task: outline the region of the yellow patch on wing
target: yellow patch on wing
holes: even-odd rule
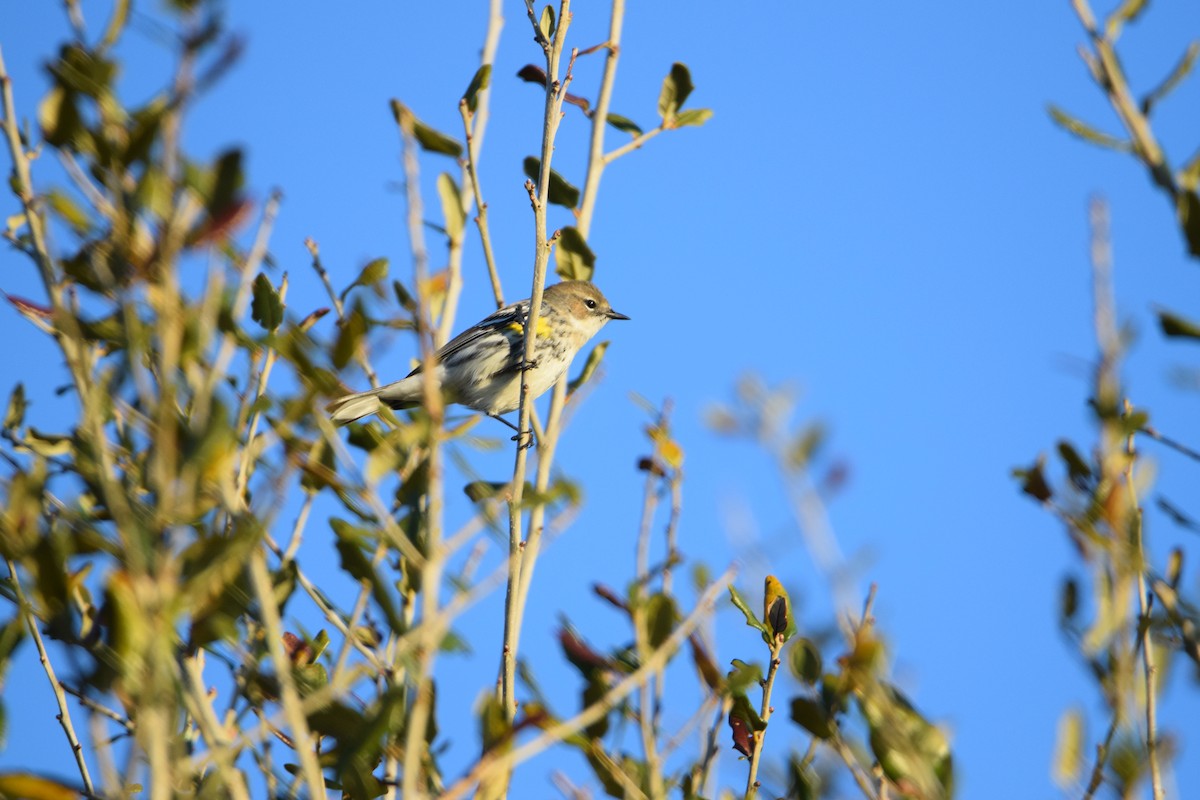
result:
[[[537,336],[541,338],[549,338],[551,331],[551,327],[546,317],[540,316],[537,321]],[[514,321],[507,326],[507,329],[518,335],[523,335],[524,329],[522,323]]]

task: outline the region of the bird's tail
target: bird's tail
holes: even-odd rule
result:
[[[326,406],[326,410],[330,415],[335,424],[344,425],[379,411],[381,406],[379,398],[382,389],[374,389],[369,391],[347,395],[333,401]]]
[[[375,389],[344,396],[333,401],[325,407],[335,424],[344,425],[377,412],[384,406],[399,410],[413,407],[419,404],[420,383],[414,381],[410,377]]]

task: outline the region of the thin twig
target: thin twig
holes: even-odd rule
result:
[[[204,651],[200,650],[195,655],[183,658],[183,672],[187,679],[185,683],[187,690],[184,694],[185,702],[190,699],[190,712],[197,722],[219,771],[224,787],[235,800],[249,800],[249,794],[244,775],[235,766],[237,756],[224,727],[216,716],[204,686],[203,671]]]
[[[764,724],[769,723],[773,710],[770,702],[774,683],[778,668],[781,662],[780,654],[785,643],[783,634],[776,634],[773,643],[770,647],[770,659],[766,679],[763,684],[763,692],[759,715]],[[765,728],[755,735],[744,796],[745,800],[751,800],[756,796],[759,785],[757,775],[765,743],[765,738],[769,728]]]
[[[625,0],[613,0],[608,39],[604,45],[607,49],[606,57],[595,109],[592,114],[588,165],[576,227],[586,240],[589,233],[603,171],[609,162],[604,155],[604,139],[608,124],[607,120],[619,57],[624,15]]]
[[[467,157],[465,165],[477,210],[474,220],[478,228],[486,265],[497,309],[504,307],[504,297],[491,240],[488,222],[488,207],[484,201],[477,167],[480,147],[477,135],[473,133],[472,116],[465,99],[460,101],[460,112],[462,116],[467,147]],[[478,121],[474,127],[479,127]]]
[[[15,565],[11,559],[6,559],[8,569],[20,612],[35,643],[40,662],[54,693],[59,710],[57,718],[65,733],[86,791],[94,795],[95,791],[83,753],[83,749],[75,732],[63,687],[58,680],[48,655],[32,608],[23,591]]]
[[[631,609],[637,649],[640,657],[644,658],[651,650],[647,620],[646,583],[649,579],[649,550],[657,499],[656,489],[659,478],[654,469],[648,469],[645,477],[642,515],[636,550],[635,582],[631,604]],[[650,779],[650,797],[656,800],[665,796],[665,791],[654,723],[655,711],[655,686],[662,672],[650,676],[640,688],[638,719],[647,774]]]
[[[610,152],[604,156],[604,162],[608,164],[629,153],[644,146],[647,142],[666,130],[665,123],[660,125],[639,135],[629,142],[622,146]]]
[[[415,656],[415,698],[410,707],[405,729],[403,772],[403,797],[412,800],[425,796],[425,787],[419,780],[427,749],[425,735],[433,704],[433,669],[443,629],[439,622],[439,597],[445,562],[442,538],[443,491],[442,449],[444,406],[435,366],[436,351],[439,334],[432,323],[427,254],[425,246],[416,139],[411,118],[402,114],[399,118],[401,133],[403,166],[405,178],[408,231],[414,266],[414,277],[418,302],[416,320],[422,365],[422,403],[430,419],[427,441],[427,471],[424,520],[425,560],[421,567],[421,640]],[[394,785],[388,790],[394,796]]]
[[[1136,629],[1136,633],[1141,651],[1146,700],[1146,745],[1154,800],[1163,800],[1163,789],[1159,759],[1157,729],[1157,708],[1156,667],[1149,634],[1150,625],[1149,604],[1152,596],[1147,593],[1146,582],[1145,550],[1143,536],[1143,517],[1134,480],[1133,468],[1136,458],[1135,434],[1131,432],[1126,441],[1126,453],[1128,457],[1125,464],[1124,476],[1133,518],[1135,555],[1136,560],[1139,609],[1140,613]],[[1132,404],[1127,398],[1124,403],[1126,415],[1132,413]]]
[[[299,775],[307,784],[311,796],[321,798],[326,797],[323,775],[313,746],[311,734],[292,672],[292,664],[285,651],[282,638],[284,631],[263,551],[257,550],[250,557],[250,576],[261,610],[264,635],[279,684],[281,701],[284,713],[289,725],[296,755],[300,762],[301,769]]]
[[[333,306],[340,325],[345,323],[345,307],[341,298],[334,289],[329,275],[320,258],[319,246],[312,238],[306,238],[304,243],[312,258],[311,264],[325,288]],[[355,360],[363,370],[373,388],[379,387],[378,377],[365,353],[365,344],[360,343],[354,355]]]
[[[860,789],[868,800],[880,800],[881,796],[880,792],[872,786],[870,781],[865,772],[839,732],[835,732],[834,736],[830,740],[830,746],[848,768]]]
[[[682,643],[710,612],[717,595],[727,587],[736,572],[731,566],[704,591],[693,610],[661,645],[637,669],[615,685],[594,703],[572,717],[548,726],[535,738],[519,747],[503,752],[489,752],[463,777],[449,787],[439,800],[456,800],[469,792],[472,786],[526,761],[569,736],[602,718],[670,659]]]
[[[566,33],[571,21],[570,0],[561,1],[553,42],[546,42],[541,35],[531,0],[526,0],[527,12],[537,37],[541,38],[546,54],[547,76],[541,149],[541,167],[537,186],[530,193],[535,219],[535,258],[529,309],[524,322],[524,338],[523,359],[526,364],[534,363],[537,323],[540,313],[551,246],[547,234],[546,210],[548,202],[551,162],[566,84],[560,85],[559,68]],[[515,670],[523,605],[519,602],[522,584],[522,571],[525,567],[522,551],[522,507],[528,451],[526,437],[518,433],[512,483],[512,496],[509,502],[509,574],[505,607],[504,640],[501,663],[501,699],[506,720],[511,724],[516,713]],[[533,399],[529,394],[529,370],[522,370],[517,431],[529,431]],[[551,441],[539,441],[540,457],[548,462],[556,434],[552,406],[551,417],[544,436]],[[538,530],[531,519],[531,536]]]

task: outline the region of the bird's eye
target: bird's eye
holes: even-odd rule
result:
[[[585,299],[585,305],[590,309],[595,309],[597,305],[596,301],[593,299]]]

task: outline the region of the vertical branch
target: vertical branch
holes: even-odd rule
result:
[[[535,338],[550,251],[546,219],[552,153],[566,87],[559,79],[559,68],[565,37],[571,19],[570,0],[562,0],[552,42],[541,35],[531,0],[526,0],[527,11],[546,57],[547,77],[539,180],[536,188],[527,183],[535,216],[535,260],[529,311],[524,324],[525,337],[524,360],[526,366],[534,361]],[[509,509],[509,576],[506,594],[504,646],[502,651],[501,698],[506,717],[510,723],[515,716],[515,666],[522,609],[517,602],[521,590],[522,554],[522,503],[527,460],[527,434],[518,433],[518,437]],[[529,431],[532,403],[529,393],[528,370],[522,370],[518,431]],[[553,411],[547,425],[547,438],[555,436],[551,429],[556,427]],[[543,459],[552,454],[548,446],[541,448]]]
[[[489,278],[498,309],[503,306],[503,296],[487,224],[487,208],[482,199],[482,191],[479,185],[478,168],[480,153],[489,117],[491,92],[490,85],[476,93],[476,109],[471,111],[464,97],[459,104],[464,126],[466,157],[461,162],[463,171],[460,201],[464,214],[470,214],[472,201],[478,209],[475,221],[479,229]],[[461,274],[461,241],[457,250],[452,246],[446,304],[439,328],[439,345],[448,340],[453,330],[453,323],[462,283]],[[490,0],[487,27],[480,59],[480,68],[493,65],[501,31],[504,24],[501,0]]]
[[[245,443],[235,485],[236,496],[248,502],[247,488],[251,465],[254,458],[254,442],[262,412],[257,402],[265,393],[273,367],[278,355],[272,339],[268,345],[264,364],[259,376],[249,407],[254,409],[248,422]],[[278,291],[281,304],[285,304],[288,290],[288,275],[284,272]],[[304,510],[306,517],[308,504]]]
[[[770,648],[770,660],[767,677],[763,685],[763,693],[759,715],[764,723],[768,723],[773,711],[771,704],[771,697],[774,683],[778,668],[781,662],[780,655],[784,642],[782,634],[776,634],[773,643]],[[761,761],[761,756],[765,749],[765,738],[769,728],[764,728],[754,741],[754,745],[751,755],[746,787],[744,795],[745,800],[751,800],[756,796],[759,785],[757,778],[757,774]]]
[[[291,740],[301,767],[300,778],[308,784],[310,795],[316,798],[326,798],[323,774],[313,747],[312,738],[292,672],[292,663],[284,649],[282,624],[263,550],[258,548],[250,557],[249,572],[256,596],[260,605],[266,640],[280,689],[280,696],[285,716],[291,731]]]
[[[497,268],[488,225],[487,206],[483,199],[477,168],[482,130],[482,123],[478,121],[472,126],[472,116],[465,99],[460,102],[460,111],[464,124],[464,133],[466,141],[467,157],[465,169],[478,212],[474,218],[479,231],[487,269],[497,309],[504,306],[503,292]],[[480,104],[484,103],[489,90],[481,93]],[[474,118],[479,119],[479,111]]]
[[[94,794],[95,790],[83,754],[82,747],[75,732],[63,688],[58,680],[42,639],[33,610],[21,587],[16,568],[12,559],[6,561],[21,615],[25,618],[26,625],[35,643],[41,665],[49,681],[59,709],[58,719],[66,736],[86,791],[89,795]]]
[[[604,155],[604,137],[607,126],[607,119],[619,56],[625,4],[624,0],[613,0],[609,36],[605,45],[607,53],[596,105],[592,115],[592,124],[587,171],[576,227],[586,240],[589,233],[602,174],[607,162]]]
[[[1128,457],[1124,476],[1129,498],[1133,529],[1134,558],[1136,562],[1139,611],[1139,616],[1136,628],[1137,644],[1141,649],[1146,706],[1145,710],[1147,758],[1149,762],[1153,796],[1154,800],[1163,800],[1163,791],[1158,752],[1157,728],[1156,669],[1149,631],[1151,624],[1149,604],[1152,597],[1147,593],[1145,577],[1145,552],[1143,534],[1143,517],[1134,482],[1133,466],[1136,459],[1135,434],[1130,432],[1125,445]],[[1127,414],[1132,412],[1132,404],[1126,398],[1125,409]]]
[[[334,288],[327,272],[320,259],[318,244],[312,238],[306,238],[304,243],[312,258],[312,266],[325,288],[336,313],[339,325],[343,325],[345,321],[345,309],[344,304]],[[371,386],[377,388],[379,384],[377,374],[365,354],[365,347],[360,344],[355,353],[355,359],[363,370]]]
[[[416,139],[411,115],[399,114],[402,137],[408,228],[413,259],[418,303],[416,322],[422,361],[422,403],[430,418],[428,433],[428,471],[424,520],[425,536],[425,559],[422,565],[421,645],[417,648],[414,677],[415,697],[406,723],[402,797],[414,799],[425,795],[425,789],[419,782],[424,753],[427,724],[432,712],[433,694],[432,672],[443,626],[438,617],[439,594],[444,564],[441,527],[443,509],[442,452],[441,447],[444,405],[435,364],[435,330],[430,315],[428,262],[424,239]]]
[[[249,800],[249,795],[243,774],[235,766],[236,754],[231,751],[229,739],[209,700],[204,688],[203,667],[204,651],[200,650],[195,655],[184,657],[182,665],[186,682],[185,700],[191,699],[191,714],[195,718],[219,771],[225,789],[234,800]]]
[[[1084,59],[1095,80],[1107,96],[1114,110],[1129,134],[1137,154],[1149,169],[1155,182],[1175,200],[1178,193],[1178,188],[1162,150],[1150,127],[1149,121],[1133,96],[1115,50],[1115,39],[1099,30],[1092,10],[1087,0],[1071,0],[1074,9],[1091,40],[1095,55],[1084,53]]]
[[[643,509],[637,545],[634,588],[631,604],[631,614],[634,627],[637,650],[641,659],[647,658],[651,652],[646,609],[646,596],[650,582],[649,551],[657,500],[656,486],[659,480],[658,470],[652,466],[647,472],[644,489]],[[639,689],[639,704],[638,717],[647,774],[650,781],[650,799],[655,800],[665,797],[655,728],[656,686],[662,675],[661,671],[648,677]]]

